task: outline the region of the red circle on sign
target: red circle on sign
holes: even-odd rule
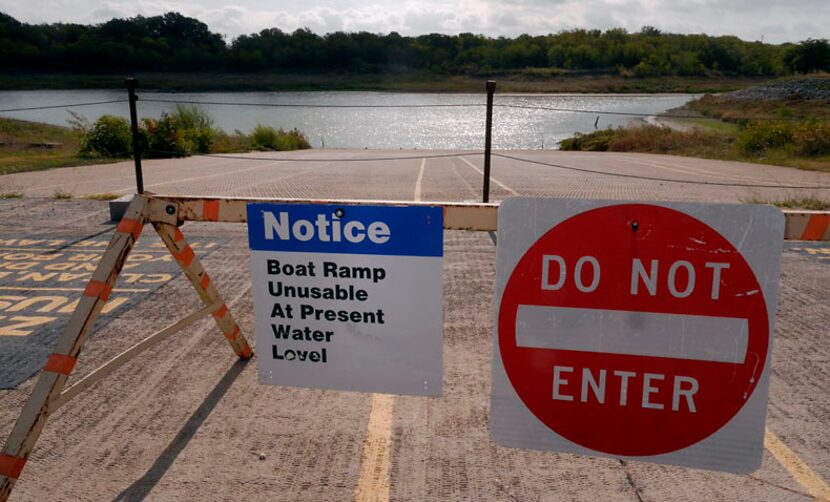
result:
[[[747,262],[728,240],[700,220],[670,208],[641,204],[623,204],[590,210],[572,217],[555,226],[535,242],[516,265],[503,292],[498,321],[500,354],[509,380],[524,404],[540,421],[561,436],[583,447],[613,455],[646,456],[668,453],[693,445],[717,431],[738,413],[754,391],[766,361],[769,339],[768,315],[761,287]],[[517,313],[522,305],[699,316],[747,320],[746,353],[733,354],[735,362],[677,357],[678,347],[673,347],[672,357],[627,353],[526,347],[517,345]],[[657,278],[653,296],[639,274],[637,294],[632,293],[632,269],[635,258],[640,260],[649,279]],[[544,255],[561,257],[561,261],[549,259],[548,286],[559,289],[542,289]],[[584,257],[593,257],[600,266],[600,279],[595,283],[593,261]],[[670,267],[678,261],[686,262],[675,268],[671,288],[668,280]],[[560,284],[559,263],[566,264],[566,277]],[[694,287],[690,289],[690,267],[695,271]],[[559,370],[554,400],[554,367]],[[582,257],[578,282],[574,268]],[[720,280],[714,286],[715,270],[720,268]],[[658,260],[656,269],[651,269],[652,260]]]

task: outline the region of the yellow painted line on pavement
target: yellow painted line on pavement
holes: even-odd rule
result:
[[[355,495],[355,502],[385,502],[389,500],[390,472],[391,429],[393,420],[394,396],[381,394],[372,394],[372,407],[367,428],[367,434],[364,441],[361,468]],[[419,173],[416,181],[413,198],[414,201],[421,201],[422,183],[425,170],[426,158],[422,158]]]
[[[59,249],[57,247],[0,247],[0,252],[13,251],[17,251],[24,252],[28,251],[37,252],[43,252],[53,254],[56,252],[68,253],[73,252],[97,253],[102,254],[106,251],[110,241],[102,241],[105,245],[101,247],[91,248],[93,247],[72,247],[71,245],[67,247]],[[138,249],[134,252],[141,254],[149,252],[159,252],[170,253],[166,248],[156,248],[154,249]]]
[[[765,431],[765,436],[764,443],[765,447],[785,468],[806,491],[810,495],[819,500],[830,501],[830,488],[825,481],[775,435],[768,427]]]
[[[500,181],[495,178],[491,176],[490,178],[493,182],[509,192],[513,195],[518,195],[517,191],[509,187]],[[459,158],[481,174],[483,177],[484,172],[476,166],[463,157],[459,157]]]
[[[394,404],[394,396],[383,394],[372,394],[372,405],[367,427],[367,433],[364,439],[360,473],[354,494],[355,502],[388,502],[390,489],[391,438]],[[422,185],[426,162],[426,158],[422,158],[419,172],[416,182],[413,197],[413,201],[421,201]]]
[[[356,502],[385,502],[389,500],[390,484],[390,464],[391,434],[393,417],[394,397],[390,395],[380,394],[372,394],[372,407],[367,428],[367,434],[364,441],[360,473],[354,496]]]
[[[21,291],[42,291],[65,292],[81,292],[85,291],[85,288],[71,288],[49,287],[24,287],[4,286],[0,286],[0,290]],[[135,293],[151,291],[148,289],[131,289],[117,288],[112,290],[112,292]]]

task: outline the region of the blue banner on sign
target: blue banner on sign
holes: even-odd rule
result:
[[[255,250],[410,256],[443,256],[443,209],[437,206],[363,206],[308,204],[278,204],[254,203],[247,206],[250,249]]]

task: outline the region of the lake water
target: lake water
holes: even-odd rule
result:
[[[259,123],[285,129],[298,128],[306,134],[313,146],[333,148],[482,149],[484,144],[485,94],[358,92],[257,92],[179,93],[139,92],[138,112],[140,117],[159,117],[162,112],[173,110],[176,104],[156,102],[152,100],[211,102],[202,106],[214,119],[217,127],[229,132],[236,130],[249,132]],[[556,148],[557,142],[578,132],[588,132],[613,126],[624,126],[632,120],[631,116],[598,114],[592,111],[657,114],[682,105],[697,96],[688,94],[658,95],[517,95],[495,94],[493,147],[499,149],[525,149]],[[0,110],[116,100],[126,100],[126,90],[81,90],[77,91],[0,91]],[[0,112],[0,116],[64,125],[71,116],[65,108],[47,110]],[[104,114],[129,116],[126,102],[70,108],[92,121]],[[541,107],[574,110],[591,110],[591,113],[520,108]],[[253,106],[236,106],[217,103],[249,104]],[[315,105],[282,107],[270,105]],[[372,106],[365,108],[351,108],[355,106]],[[424,107],[418,105],[440,105]]]

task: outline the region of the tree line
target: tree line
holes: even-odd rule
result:
[[[439,74],[483,75],[490,73],[525,71],[530,75],[549,76],[561,72],[614,71],[626,76],[689,76],[718,74],[756,76],[784,75],[795,72],[830,71],[830,43],[826,40],[807,40],[797,44],[778,45],[744,41],[734,36],[685,35],[664,33],[651,26],[632,33],[620,28],[603,31],[578,29],[540,36],[521,35],[515,38],[495,38],[469,33],[454,35],[432,34],[411,37],[392,32],[388,34],[335,32],[320,36],[305,28],[288,33],[276,28],[266,29],[254,34],[240,36],[228,42],[199,20],[171,12],[160,16],[117,19],[94,25],[60,23],[35,25],[23,23],[0,12],[0,71],[92,73],[112,73],[132,71],[333,71],[368,72],[419,70]]]

